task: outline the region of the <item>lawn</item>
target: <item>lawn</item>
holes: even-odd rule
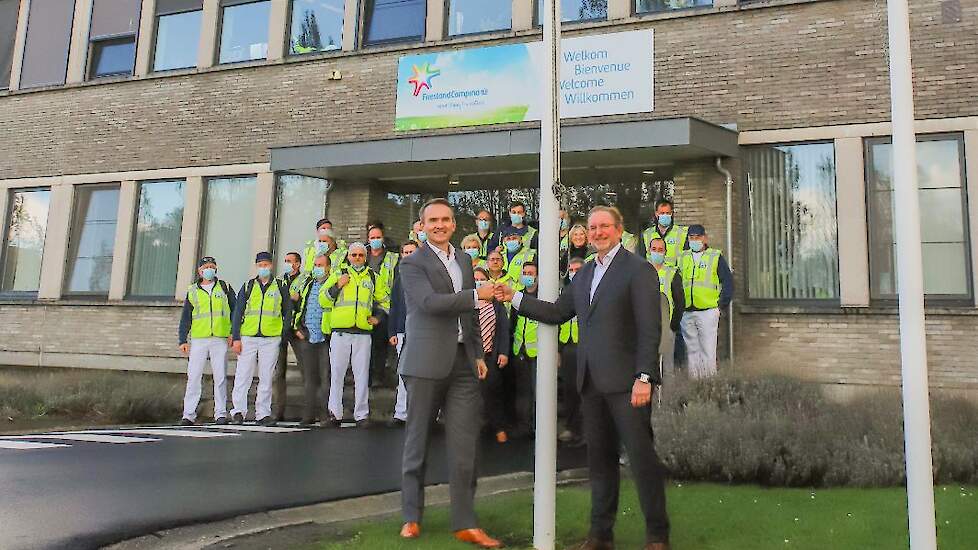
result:
[[[670,486],[668,495],[673,547],[678,550],[859,549],[895,549],[908,547],[905,489],[900,488],[878,489],[768,489],[751,486],[675,483]],[[342,530],[344,534],[304,547],[325,550],[466,549],[472,546],[455,542],[450,536],[446,509],[440,508],[426,515],[421,539],[401,542],[397,535],[401,521],[395,518],[358,524]],[[937,490],[937,512],[940,549],[945,550],[973,550],[978,544],[978,487],[941,486]],[[482,500],[478,507],[480,520],[489,533],[502,539],[511,548],[531,548],[532,518],[532,495],[527,491]],[[558,549],[579,542],[586,534],[588,525],[589,497],[586,486],[564,487],[558,491]],[[622,494],[616,538],[619,548],[640,548],[643,543],[643,524],[633,486],[626,481]]]

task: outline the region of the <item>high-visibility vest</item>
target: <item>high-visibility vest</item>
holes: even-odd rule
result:
[[[313,241],[308,241],[304,250],[303,258],[302,271],[310,274],[314,266],[314,261],[320,250],[317,243],[323,242],[317,240]],[[348,253],[344,243],[342,246],[338,240],[336,250],[329,254],[331,272],[338,271],[345,262]]]
[[[198,283],[189,285],[187,292],[187,299],[192,307],[192,321],[190,331],[190,338],[205,338],[210,337],[227,338],[231,333],[231,314],[229,292],[229,288],[226,282],[216,279],[211,293],[200,287]]]
[[[375,305],[384,310],[389,310],[389,294],[386,289],[386,283],[370,269],[366,268],[358,272],[345,265],[342,270],[332,273],[326,283],[326,288],[332,288],[344,273],[350,277],[348,284],[343,287],[332,305],[330,323],[333,330],[357,328],[366,331],[372,331],[373,327],[366,321],[372,316]],[[324,293],[328,302],[329,294],[321,292],[320,302],[325,308],[323,297]]]
[[[533,358],[537,357],[537,332],[538,322],[527,318],[521,315],[517,315],[513,344],[513,351],[514,355],[519,355],[521,351],[524,351],[527,357]]]
[[[537,233],[537,230],[531,226],[527,226],[528,228],[527,232],[522,236],[522,240],[523,248],[531,248],[532,244],[532,240]]]
[[[688,233],[688,226],[674,225],[671,230],[667,232],[665,237],[661,236],[658,231],[657,226],[655,223],[643,232],[643,243],[646,248],[645,253],[646,259],[651,263],[651,254],[648,249],[649,245],[653,239],[663,239],[666,246],[665,258],[664,265],[677,266],[679,261],[679,257],[683,254],[687,239]]]
[[[510,261],[507,254],[503,254],[504,265],[504,269],[513,281],[519,281],[522,275],[522,270],[523,266],[526,262],[531,261],[535,258],[536,251],[527,247],[524,245],[514,256]]]
[[[386,252],[378,274],[383,282],[388,285],[393,285],[394,272],[399,260],[399,254],[395,252]],[[386,290],[388,294],[390,294],[391,288],[387,288]]]
[[[241,331],[241,336],[256,336],[260,331],[263,337],[272,337],[281,336],[284,323],[282,313],[283,296],[281,283],[277,280],[272,280],[263,291],[257,277],[247,283],[246,294],[246,304]]]
[[[297,303],[297,312],[293,319],[293,329],[298,329],[301,324],[304,320],[307,310],[310,291],[315,281],[314,277],[306,277],[296,292],[300,297]],[[332,301],[328,301],[324,306],[320,297],[327,288],[325,280],[320,286],[319,295],[310,298],[319,301],[322,308],[323,312],[320,328],[324,334],[329,334],[332,332],[330,321],[332,305]]]
[[[621,244],[622,242],[622,247],[631,252],[636,250],[637,242],[637,236],[626,231],[624,231],[622,237]]]
[[[716,249],[709,248],[702,252],[698,261],[695,260],[691,251],[684,252],[680,258],[680,270],[682,277],[686,308],[709,309],[718,308],[721,291],[721,285],[718,273],[718,268],[721,252]]]
[[[570,343],[577,344],[579,341],[579,327],[577,317],[575,317],[567,322],[560,325],[558,337],[559,343],[564,344]]]
[[[487,235],[483,240],[477,232],[469,235],[464,238],[463,241],[467,240],[471,238],[475,238],[479,240],[480,244],[479,251],[479,258],[486,259],[489,251],[488,248],[488,243],[492,240],[496,233],[490,231]]]
[[[667,299],[669,307],[670,320],[673,317],[675,306],[673,295],[671,289],[672,282],[675,275],[678,271],[678,268],[671,266],[664,265],[658,272],[659,285],[660,293]]]

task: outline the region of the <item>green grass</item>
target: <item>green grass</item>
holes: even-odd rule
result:
[[[906,494],[903,488],[879,489],[770,489],[748,486],[682,483],[670,485],[668,495],[673,547],[678,550],[895,549],[908,548]],[[342,531],[347,534],[319,542],[310,547],[323,550],[467,549],[472,547],[451,539],[446,508],[428,510],[423,526],[422,537],[415,541],[401,541],[397,536],[401,521],[395,518],[356,524]],[[937,511],[940,549],[945,550],[973,550],[978,542],[978,487],[941,486],[937,490]],[[511,548],[530,548],[532,538],[532,495],[527,491],[482,500],[477,507],[482,525],[492,535],[500,538]],[[587,532],[589,512],[589,494],[585,485],[559,489],[557,527],[558,549],[581,541]],[[626,481],[623,486],[616,533],[616,545],[621,548],[640,548],[644,542],[642,518],[633,485]]]
[[[460,115],[443,115],[408,117],[397,118],[395,122],[395,129],[400,131],[407,130],[430,129],[454,127],[483,125],[524,121],[529,106],[511,106],[500,108],[474,116]]]

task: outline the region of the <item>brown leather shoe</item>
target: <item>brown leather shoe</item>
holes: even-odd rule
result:
[[[613,542],[590,538],[588,538],[577,546],[571,547],[575,550],[614,550],[614,546]]]
[[[419,523],[413,522],[406,522],[402,527],[400,533],[400,537],[408,539],[412,539],[420,537],[421,532]]]
[[[457,531],[455,533],[455,538],[460,541],[470,543],[482,548],[487,548],[491,549],[504,547],[501,541],[492,538],[482,529],[475,528]]]
[[[650,542],[645,545],[644,550],[670,550],[670,546],[668,542]]]

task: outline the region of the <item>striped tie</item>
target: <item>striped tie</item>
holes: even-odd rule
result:
[[[479,314],[481,335],[485,353],[491,353],[493,346],[495,327],[495,312],[492,302],[485,302],[480,304]]]

